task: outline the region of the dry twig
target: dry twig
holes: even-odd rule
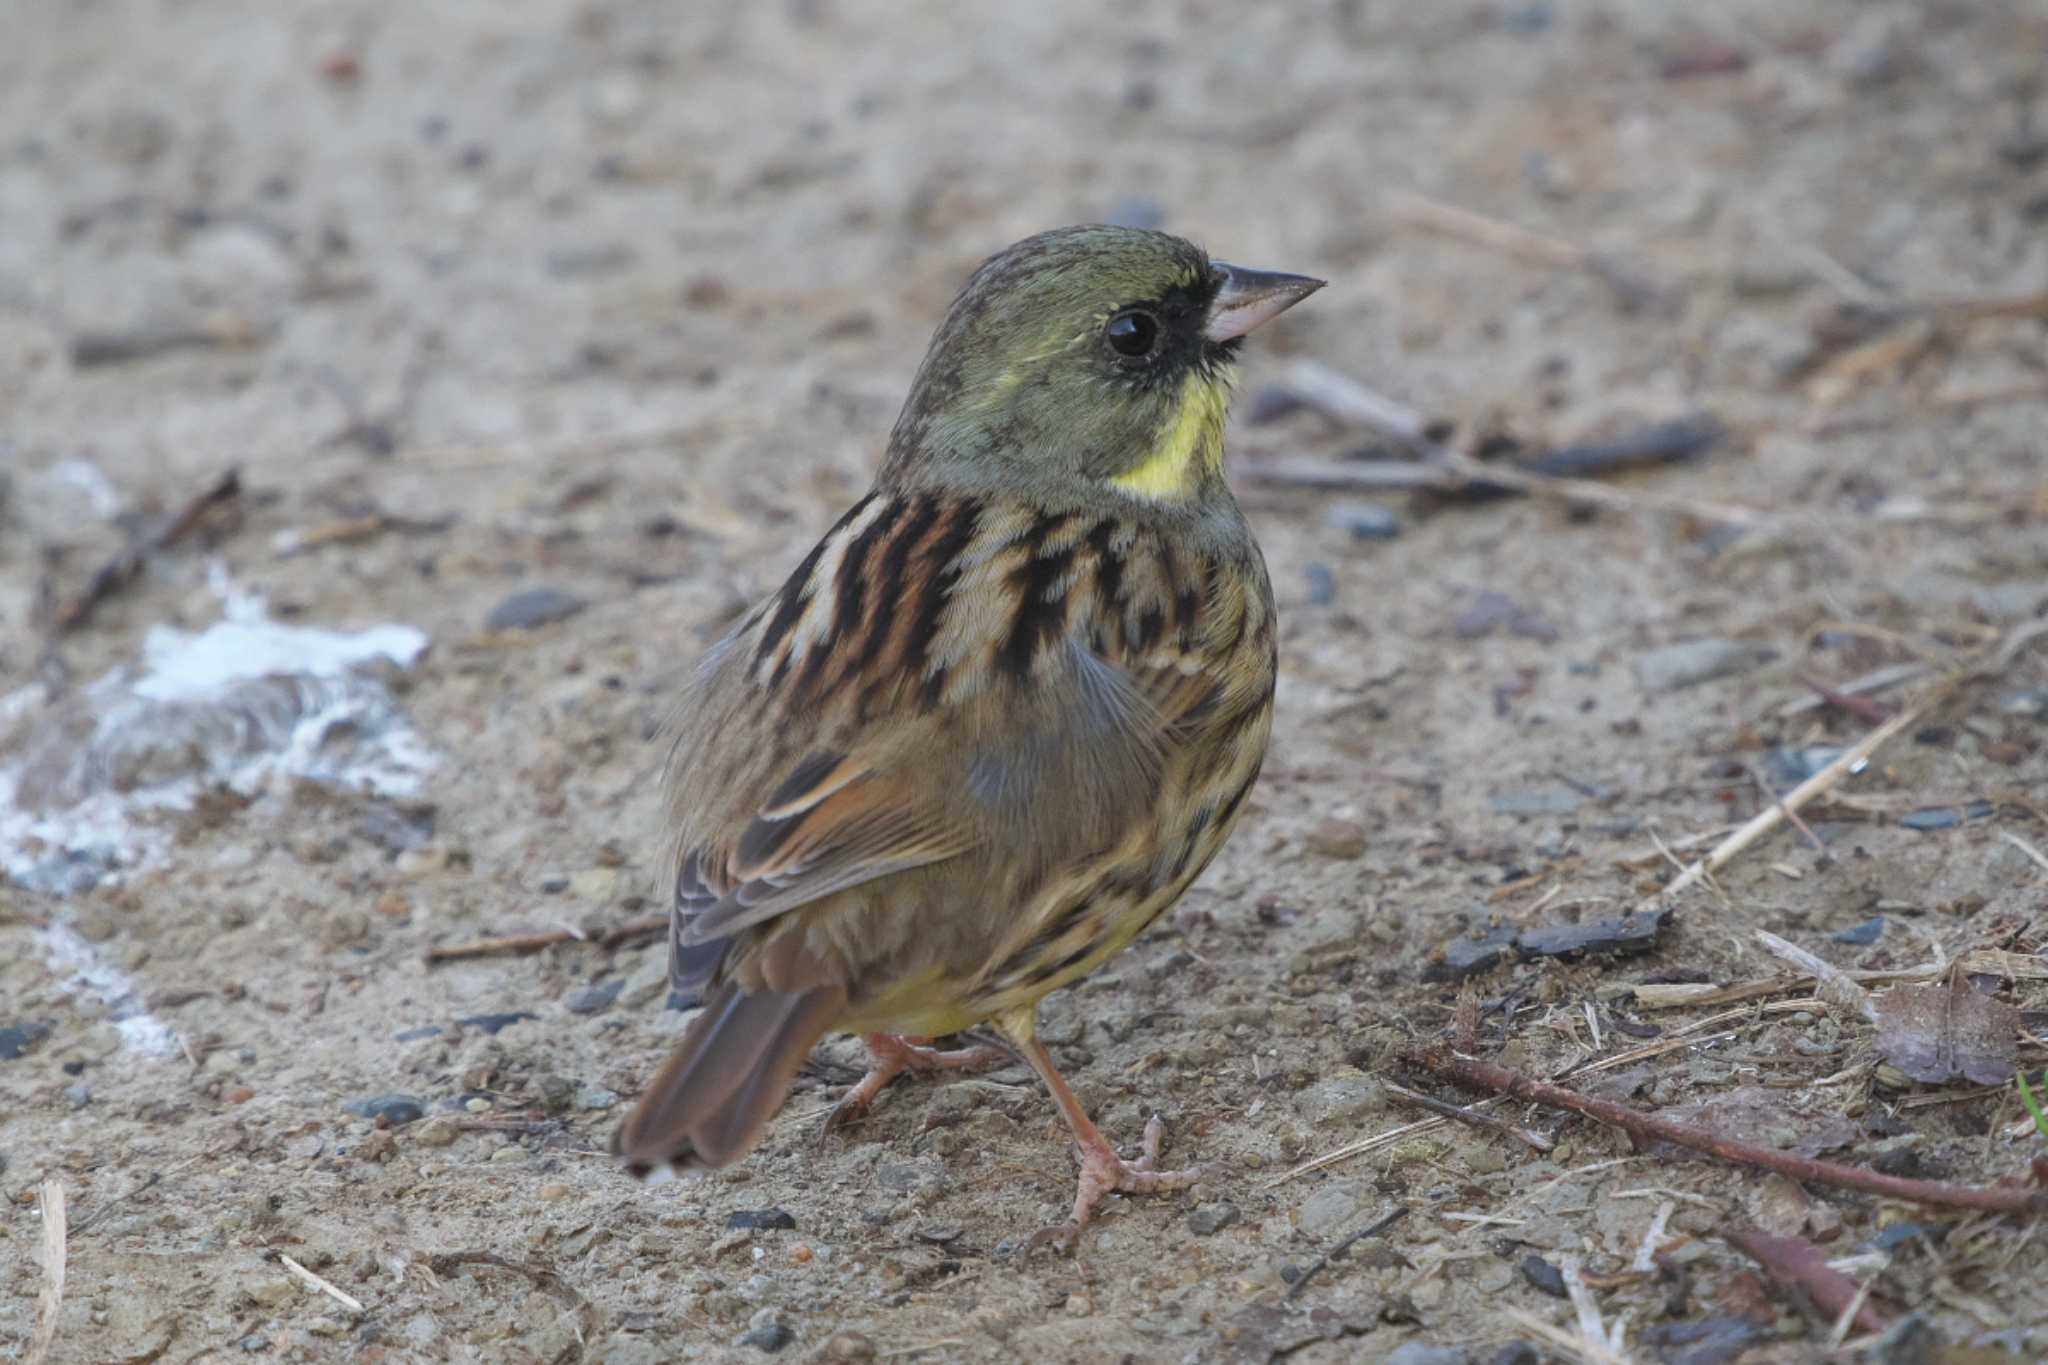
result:
[[[1408,1207],[1402,1206],[1396,1208],[1375,1222],[1349,1235],[1306,1267],[1290,1288],[1286,1296],[1291,1299],[1297,1297],[1313,1277],[1332,1261],[1341,1257],[1356,1243],[1383,1232],[1408,1214]]]
[[[1798,968],[1816,981],[1819,996],[1832,1007],[1873,1024],[1877,1021],[1877,1012],[1866,991],[1845,972],[1813,954],[1768,931],[1758,930],[1756,940],[1770,953]]]
[[[53,609],[47,626],[51,636],[64,634],[81,626],[98,606],[135,580],[150,555],[171,548],[193,532],[214,508],[233,502],[241,493],[239,470],[230,467],[187,501],[181,509],[152,534],[139,537],[97,569],[80,592]]]
[[[614,927],[594,937],[586,936],[567,928],[531,933],[490,937],[465,943],[430,947],[424,957],[428,964],[502,954],[524,954],[565,942],[589,942],[601,947],[613,947],[633,939],[667,931],[670,917],[663,915],[642,917]]]
[[[362,1314],[366,1310],[361,1302],[287,1255],[280,1252],[277,1259],[285,1269],[308,1286],[326,1295],[356,1314]]]
[[[27,1365],[39,1365],[47,1359],[57,1334],[65,1285],[68,1243],[65,1189],[56,1178],[46,1178],[41,1185],[43,1283],[38,1299],[35,1325],[26,1356]]]
[[[1382,1081],[1382,1090],[1391,1097],[1427,1110],[1459,1123],[1508,1136],[1539,1152],[1550,1152],[1554,1145],[1548,1138],[1472,1108],[1453,1105],[1395,1083]]]
[[[1793,1180],[1828,1185],[1930,1206],[1962,1208],[1998,1213],[2048,1214],[2048,1192],[2017,1186],[1978,1187],[1886,1175],[1878,1172],[1814,1159],[1729,1138],[1525,1076],[1490,1063],[1454,1055],[1438,1045],[1404,1052],[1402,1064],[1467,1086],[1577,1113],[1620,1128],[1636,1143],[1664,1142],[1738,1164],[1780,1173]]]

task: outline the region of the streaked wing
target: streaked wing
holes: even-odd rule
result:
[[[672,971],[678,990],[700,991],[724,963],[729,946],[791,911],[885,876],[969,855],[1023,882],[1096,850],[1153,807],[1167,753],[1182,742],[1190,722],[1232,697],[1213,637],[1220,630],[1244,634],[1267,607],[1247,596],[1220,602],[1232,580],[1152,535],[1096,511],[1046,512],[927,492],[879,490],[850,510],[785,584],[713,652],[683,725],[670,778],[677,846]]]

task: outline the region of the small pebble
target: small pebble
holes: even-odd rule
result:
[[[63,1093],[67,1101],[75,1108],[84,1108],[90,1103],[92,1097],[90,1088],[82,1083],[75,1083],[65,1088]]]
[[[1230,1203],[1215,1203],[1198,1206],[1189,1216],[1190,1227],[1195,1234],[1204,1236],[1211,1235],[1237,1222],[1240,1216],[1238,1208]]]
[[[488,613],[485,623],[488,629],[496,631],[536,628],[564,620],[578,613],[588,605],[586,600],[557,588],[545,586],[518,591],[500,602]]]
[[[507,1145],[493,1152],[490,1159],[493,1164],[510,1164],[521,1163],[527,1160],[529,1155],[525,1149],[517,1145]]]
[[[1091,1297],[1078,1291],[1069,1295],[1065,1302],[1065,1311],[1068,1316],[1077,1318],[1090,1316],[1094,1310],[1094,1303]]]
[[[576,1098],[577,1107],[587,1110],[606,1110],[616,1105],[620,1097],[616,1092],[599,1086],[590,1086],[578,1091]]]
[[[543,1202],[557,1202],[569,1196],[571,1189],[569,1185],[559,1182],[549,1182],[542,1185],[537,1194]]]
[[[414,1136],[418,1143],[427,1147],[446,1147],[453,1143],[461,1133],[457,1125],[452,1119],[437,1116],[423,1124]]]
[[[1870,918],[1857,925],[1840,931],[1832,935],[1833,941],[1854,946],[1866,946],[1875,942],[1881,937],[1887,922],[1885,916],[1879,915]]]
[[[253,1302],[270,1307],[280,1306],[296,1297],[299,1292],[299,1284],[290,1278],[277,1277],[258,1280],[244,1288],[244,1295]]]
[[[492,1100],[481,1096],[472,1096],[463,1102],[464,1111],[474,1114],[481,1114],[490,1112],[493,1108]]]
[[[581,1015],[592,1015],[600,1013],[609,1008],[619,996],[625,984],[624,978],[614,977],[608,980],[587,986],[571,994],[565,1001],[565,1006],[570,1012]]]

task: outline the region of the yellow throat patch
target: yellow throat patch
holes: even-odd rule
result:
[[[1143,497],[1162,500],[1192,495],[1206,474],[1221,471],[1224,425],[1230,389],[1226,380],[1197,373],[1189,374],[1180,393],[1177,417],[1163,429],[1155,448],[1141,463],[1107,481],[1113,486]]]

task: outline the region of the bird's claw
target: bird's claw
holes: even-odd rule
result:
[[[1167,1193],[1184,1189],[1215,1175],[1218,1169],[1212,1162],[1169,1172],[1155,1169],[1165,1143],[1166,1127],[1161,1115],[1154,1113],[1145,1125],[1138,1158],[1126,1160],[1105,1142],[1100,1148],[1076,1143],[1082,1166],[1071,1218],[1033,1234],[1024,1245],[1027,1252],[1051,1245],[1061,1252],[1070,1252],[1077,1244],[1098,1205],[1111,1193],[1142,1194]]]

